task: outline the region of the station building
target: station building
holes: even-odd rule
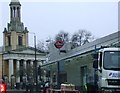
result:
[[[120,31],[113,33],[104,37],[97,39],[94,41],[81,46],[74,49],[71,49],[69,43],[64,45],[63,48],[59,49],[57,49],[54,45],[55,42],[51,42],[50,47],[50,52],[48,56],[48,63],[44,64],[42,67],[43,69],[47,69],[48,72],[49,70],[49,80],[55,84],[57,84],[59,87],[61,83],[69,83],[73,84],[78,88],[80,88],[88,82],[94,83],[94,75],[93,62],[93,58],[91,54],[95,52],[95,49],[100,48],[102,46],[120,46]],[[67,51],[65,52],[61,52],[61,50]]]

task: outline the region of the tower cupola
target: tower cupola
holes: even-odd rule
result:
[[[20,0],[11,0],[10,5],[9,3],[10,9],[10,24],[9,22],[6,29],[5,27],[3,33],[4,37],[3,35],[4,40],[3,38],[4,46],[4,51],[8,51],[17,49],[25,47],[28,47],[28,32],[27,27],[24,27],[24,23],[22,22],[21,21],[21,5],[19,1]]]
[[[21,21],[21,15],[20,8],[21,10],[21,5],[19,1],[20,0],[11,0],[10,5],[9,3],[10,9],[10,21]]]

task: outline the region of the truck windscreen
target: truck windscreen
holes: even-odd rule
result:
[[[104,54],[103,61],[103,65],[104,69],[111,70],[120,70],[120,51],[106,51]]]

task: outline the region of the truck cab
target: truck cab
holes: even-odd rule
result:
[[[110,93],[115,93],[120,92],[120,48],[103,48],[101,49],[96,53],[94,57],[95,59],[94,64],[93,62],[93,66],[96,70],[97,69],[98,80],[97,83],[99,89],[105,92],[108,91]]]

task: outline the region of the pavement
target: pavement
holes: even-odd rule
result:
[[[18,89],[20,90],[16,89],[7,89],[7,93],[43,93],[39,91],[40,92],[32,91],[27,91],[24,89]]]
[[[19,89],[21,90],[13,89],[7,89],[7,93],[25,93],[26,91],[27,90],[23,90]]]

